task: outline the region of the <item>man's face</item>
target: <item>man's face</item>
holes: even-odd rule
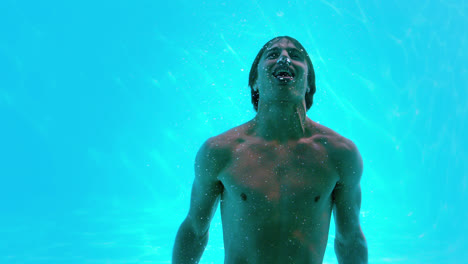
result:
[[[259,91],[261,100],[281,100],[285,101],[294,100],[303,100],[308,87],[307,78],[308,70],[305,53],[295,46],[293,42],[286,38],[283,38],[269,46],[263,54],[258,65],[258,76],[256,81],[256,85]]]

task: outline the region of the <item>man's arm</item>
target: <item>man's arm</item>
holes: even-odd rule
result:
[[[336,228],[335,244],[334,246],[339,264],[355,264],[368,263],[368,253],[366,240],[361,228],[359,218],[361,203],[361,194],[360,181],[363,170],[363,165],[362,158],[355,144],[349,140],[345,139],[341,146],[341,153],[338,168],[340,174],[340,178],[333,192],[334,202],[333,207],[333,211]]]
[[[172,258],[173,264],[179,264],[198,263],[208,242],[209,226],[215,212],[219,203],[220,195],[223,189],[221,182],[217,180],[217,176],[222,167],[225,162],[224,158],[227,157],[220,148],[216,146],[214,138],[209,138],[202,146],[196,155],[195,164],[195,179],[193,183],[191,197],[189,213],[179,228],[175,241]]]

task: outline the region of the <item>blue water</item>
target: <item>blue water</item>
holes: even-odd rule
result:
[[[468,45],[468,4],[464,1],[324,1],[60,1],[27,1],[1,0],[0,5],[0,263],[54,264],[95,263],[169,263],[176,231],[188,212],[195,154],[205,140],[255,117],[247,84],[250,66],[262,45],[276,35],[289,35],[300,41],[312,57],[317,77],[317,91],[307,116],[352,140],[358,147],[363,158],[361,224],[369,248],[369,263],[468,263],[467,137],[468,131]],[[219,209],[210,227],[210,240],[200,263],[222,263],[224,256]],[[324,263],[337,263],[333,247],[335,228],[332,220]]]

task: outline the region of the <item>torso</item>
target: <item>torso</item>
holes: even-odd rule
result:
[[[224,188],[221,197],[221,210],[225,249],[225,264],[283,263],[313,264],[322,262],[328,238],[328,234],[333,202],[332,193],[339,178],[334,160],[334,143],[339,141],[339,135],[309,119],[310,124],[316,129],[309,136],[282,144],[267,141],[249,134],[247,124],[242,125],[219,136],[221,141],[227,142],[230,154],[229,161],[218,176]]]

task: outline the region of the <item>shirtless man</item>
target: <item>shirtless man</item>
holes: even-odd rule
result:
[[[366,240],[360,226],[359,216],[361,201],[360,179],[363,171],[362,158],[354,143],[332,130],[309,119],[305,114],[312,104],[315,91],[315,77],[312,63],[301,43],[290,37],[277,37],[266,43],[257,56],[251,68],[249,79],[254,107],[257,112],[256,117],[248,122],[207,140],[198,151],[195,162],[195,179],[193,185],[189,213],[178,230],[173,251],[173,264],[198,263],[207,243],[210,223],[220,201],[225,252],[224,264],[315,264],[322,263],[328,237],[330,221],[332,210],[336,225],[335,251],[339,263],[367,263],[368,256]]]

